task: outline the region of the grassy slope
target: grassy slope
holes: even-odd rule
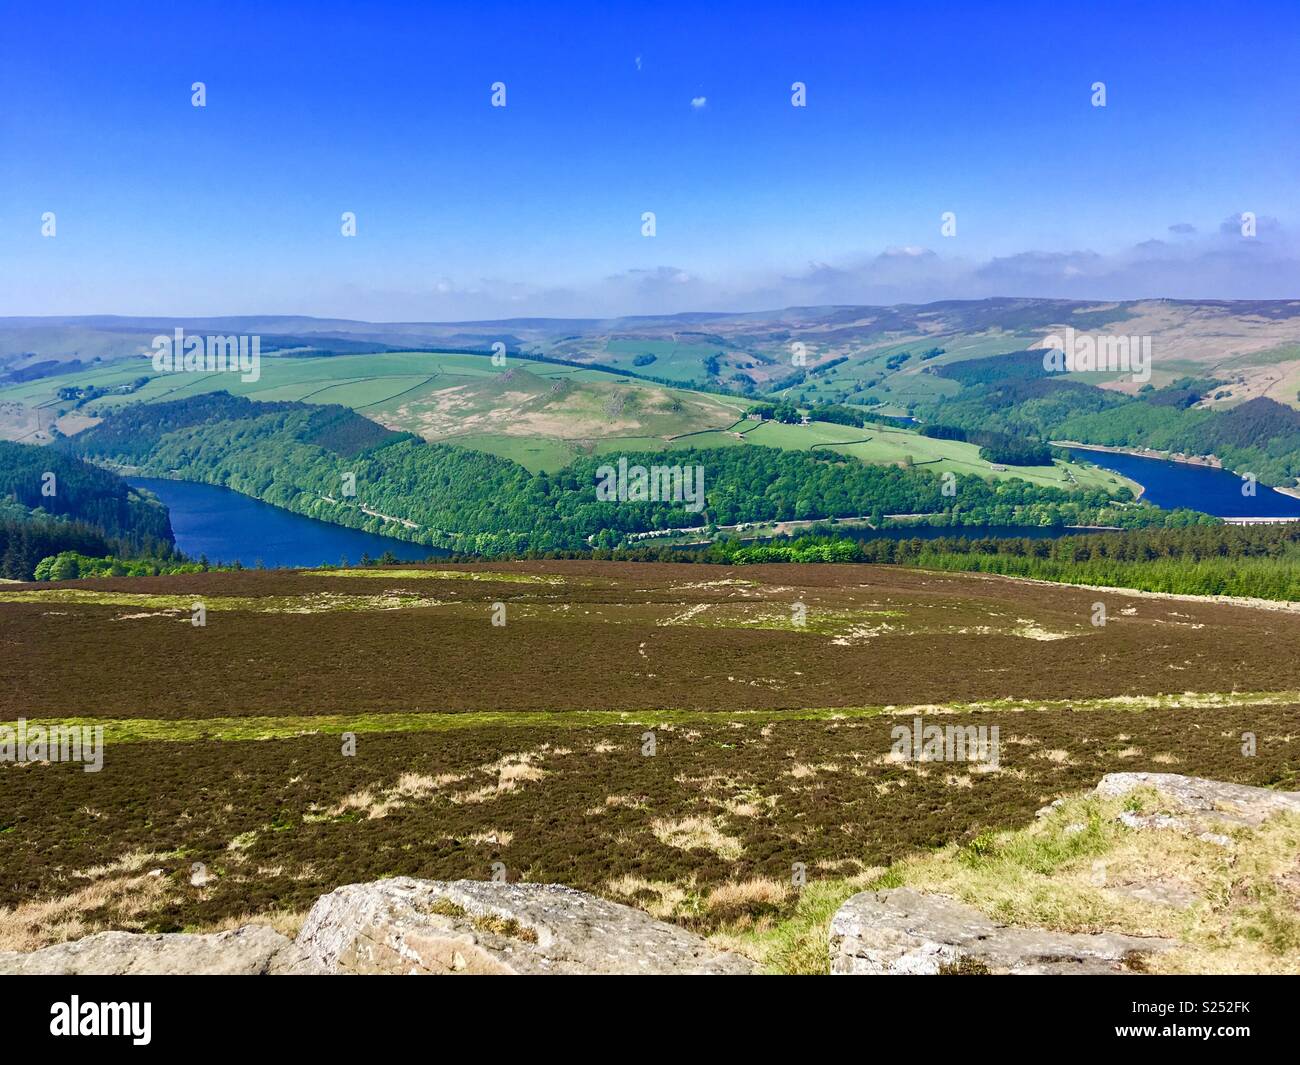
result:
[[[0,403],[16,402],[45,409],[47,425],[59,408],[72,406],[57,399],[58,388],[73,385],[110,389],[147,374],[152,380],[134,394],[104,397],[85,406],[83,412],[107,411],[126,404],[173,400],[221,389],[259,401],[292,400],[346,405],[390,427],[418,432],[427,439],[452,441],[518,461],[529,469],[559,469],[591,441],[604,437],[627,438],[657,447],[676,435],[732,424],[746,407],[745,401],[665,387],[601,372],[511,359],[509,379],[485,357],[424,352],[300,359],[264,356],[258,382],[243,382],[237,374],[155,374],[146,358],[0,389]]]
[[[743,441],[729,431],[747,404],[744,400],[664,387],[599,371],[511,360],[509,378],[482,356],[414,352],[301,359],[264,356],[258,382],[243,382],[237,374],[156,375],[145,358],[0,389],[0,401],[58,408],[57,389],[69,385],[115,387],[147,374],[153,379],[134,394],[101,398],[83,408],[84,412],[106,411],[131,403],[171,400],[222,389],[257,400],[295,400],[346,405],[387,426],[499,455],[533,470],[557,471],[585,449],[607,454],[661,448],[736,446],[748,442],[789,450],[825,447],[872,464],[900,464],[908,457],[939,472],[972,473],[995,478],[1020,477],[1037,484],[1069,488],[1071,474],[1080,486],[1114,490],[1134,483],[1104,470],[1071,464],[994,471],[978,455],[978,448],[964,442],[932,440],[911,431],[874,426],[861,430],[833,424],[737,426],[747,431]],[[918,387],[910,382],[944,382],[934,377],[895,375],[897,389]]]
[[[886,869],[868,869],[847,878],[812,882],[802,891],[792,914],[776,923],[746,924],[713,935],[719,945],[745,953],[776,974],[819,974],[829,972],[829,922],[847,898],[861,891],[907,887],[960,900],[1007,924],[1073,933],[1115,932],[1175,939],[1181,946],[1147,958],[1148,971],[1176,974],[1297,973],[1300,933],[1293,895],[1286,887],[1300,842],[1300,819],[1293,815],[1274,818],[1257,829],[1232,830],[1233,849],[1175,831],[1126,828],[1118,819],[1123,810],[1143,816],[1168,812],[1168,804],[1149,788],[1121,799],[1101,799],[1087,793],[1072,795],[1043,818],[1023,828],[983,835],[965,845],[951,844],[933,853],[911,856]],[[1186,906],[1144,901],[1130,894],[1134,886],[1149,884],[1191,892],[1195,900]]]
[[[832,423],[814,422],[806,426],[766,422],[745,432],[744,442],[725,432],[705,434],[691,438],[689,443],[699,447],[728,446],[733,444],[752,443],[789,450],[828,449],[857,458],[869,464],[901,464],[910,456],[913,463],[938,472],[948,471],[1001,479],[1018,478],[1042,485],[1070,489],[1070,474],[1081,488],[1098,487],[1113,492],[1124,486],[1136,491],[1135,482],[1098,467],[1085,467],[1076,463],[1058,463],[1050,467],[1010,467],[1003,471],[992,470],[989,463],[979,457],[979,447],[960,441],[933,439],[912,431],[871,424],[861,429]]]

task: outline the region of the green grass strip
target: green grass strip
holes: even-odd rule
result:
[[[408,713],[259,716],[169,720],[149,718],[95,718],[83,717],[27,719],[27,726],[104,726],[106,743],[267,740],[317,734],[441,731],[493,727],[583,728],[628,726],[647,727],[712,724],[736,721],[757,725],[795,721],[863,720],[881,716],[1049,711],[1196,709],[1258,705],[1300,704],[1300,691],[1250,693],[1186,693],[1179,695],[1127,696],[1073,700],[997,700],[964,704],[810,708],[779,710],[709,711],[687,710],[603,711],[599,710],[428,712]]]

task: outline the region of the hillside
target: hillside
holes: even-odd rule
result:
[[[289,316],[189,319],[139,319],[116,317],[0,319],[0,373],[12,373],[53,361],[116,362],[146,352],[153,337],[181,326],[191,333],[262,334],[264,354],[274,349],[299,354],[348,353],[350,345],[367,344],[384,351],[421,349],[488,352],[503,342],[509,350],[633,372],[682,386],[750,388],[762,394],[795,383],[813,401],[845,400],[903,404],[933,396],[934,383],[918,378],[922,366],[1040,346],[1045,336],[1071,325],[1078,330],[1153,337],[1154,381],[1159,385],[1189,374],[1213,375],[1231,383],[1231,395],[1218,402],[1236,402],[1262,395],[1293,406],[1300,386],[1300,301],[1142,300],[1105,303],[1046,299],[998,298],[979,300],[951,300],[919,305],[798,307],[748,313],[703,313],[607,319],[527,319],[450,323],[374,323]],[[804,344],[808,365],[801,370],[793,360],[793,344]],[[1110,381],[1107,388],[1133,391],[1121,381]]]
[[[508,459],[386,430],[347,408],[288,402],[260,403],[219,391],[164,403],[127,405],[97,425],[56,445],[73,455],[142,473],[219,484],[307,516],[457,551],[492,554],[617,547],[630,533],[761,521],[914,514],[941,524],[1114,525],[1163,524],[1179,516],[1133,501],[1125,484],[1099,479],[1082,486],[1033,482],[1014,477],[993,480],[967,472],[937,471],[924,464],[872,465],[825,450],[786,450],[765,446],[683,447],[671,452],[620,450],[618,460],[648,468],[664,461],[703,471],[699,497],[600,500],[595,489],[603,456],[582,456],[552,474],[531,471]],[[947,447],[972,445],[913,436],[914,441]]]
[[[642,909],[796,972],[827,965],[824,924],[853,891],[909,885],[1003,906],[1017,921],[1195,937],[1191,968],[1295,969],[1294,877],[1295,828],[1268,829],[1265,865],[1242,865],[1258,846],[1233,831],[1233,862],[1213,840],[1155,843],[1131,817],[1164,805],[1102,804],[1070,798],[1039,824],[1034,812],[1115,772],[1176,773],[1294,791],[1300,730],[1300,614],[1101,592],[1113,609],[1106,627],[1091,624],[1097,591],[877,566],[718,566],[539,562],[290,572],[205,573],[0,589],[0,621],[9,647],[4,716],[44,726],[71,721],[103,725],[104,773],[67,763],[0,772],[0,949],[31,949],[102,930],[208,931],[251,920],[294,926],[320,895],[347,884],[397,877],[488,880],[497,862],[510,882],[561,883]],[[935,724],[996,730],[997,753],[949,760],[899,754],[897,732]],[[1160,864],[1173,905],[1126,893],[1172,845],[1181,858]],[[189,624],[194,601],[207,604],[207,627]],[[1240,753],[1243,733],[1258,741],[1251,758]],[[1109,859],[1107,880],[1096,882],[1097,858]],[[490,623],[497,604],[505,604],[505,626]]]
[[[1300,416],[1287,404],[1262,396],[1239,370],[1252,360],[1285,370],[1292,349],[1260,347],[1300,329],[1300,317],[1291,303],[1191,303],[1156,301],[1101,306],[1048,300],[986,300],[897,308],[806,308],[767,314],[687,316],[613,322],[546,320],[432,328],[387,327],[368,334],[366,323],[312,323],[304,319],[197,320],[193,328],[275,328],[277,337],[339,338],[336,347],[376,346],[386,349],[327,355],[309,345],[265,354],[253,381],[228,373],[159,373],[140,356],[73,364],[66,373],[50,360],[17,364],[0,388],[0,436],[37,444],[84,433],[119,409],[225,391],[265,403],[302,402],[344,406],[388,429],[503,458],[533,473],[557,474],[586,457],[762,445],[812,454],[829,451],[870,464],[916,467],[1065,489],[1136,490],[1132,483],[1096,467],[1052,458],[1045,445],[1050,439],[1214,457],[1233,470],[1253,473],[1264,485],[1294,486],[1300,473]],[[1141,385],[1119,373],[1049,374],[1042,365],[1042,336],[1062,322],[1093,331],[1120,332],[1163,322],[1149,383]],[[814,415],[810,425],[750,422],[743,414],[764,393]],[[833,407],[869,417],[908,413],[923,426],[823,424],[815,412]],[[479,353],[386,350],[395,338],[436,334]],[[1212,324],[1219,354],[1194,345],[1175,358],[1183,331]],[[488,357],[487,335],[499,325],[510,353],[503,366]],[[145,323],[95,319],[85,327],[141,329]],[[795,367],[790,345],[805,345],[809,364]]]
[[[265,402],[301,401],[348,406],[380,424],[510,458],[534,470],[560,468],[577,455],[604,447],[642,448],[666,445],[679,436],[733,425],[744,411],[745,400],[681,390],[611,373],[516,359],[499,368],[487,356],[428,352],[405,352],[327,357],[269,356],[263,358],[258,381],[244,381],[236,374],[159,374],[146,359],[132,359],[0,386],[0,435],[37,443],[80,432],[121,407],[170,401],[221,391]]]
[[[69,550],[95,556],[164,557],[172,554],[174,539],[167,511],[155,498],[132,488],[117,475],[52,449],[0,441],[0,578],[30,579],[37,564],[46,556]]]
[[[365,414],[388,426],[413,432],[427,440],[450,442],[514,459],[530,469],[556,469],[584,451],[612,448],[645,449],[696,433],[728,427],[739,419],[744,403],[704,394],[671,389],[601,373],[589,374],[537,364],[518,363],[500,372],[472,374],[479,366],[465,366],[465,374],[440,374],[429,386],[368,407]]]
[[[1000,478],[1020,477],[1040,485],[1100,487],[1112,492],[1134,485],[1106,471],[1065,462],[997,470],[979,456],[979,448],[957,441],[928,439],[911,430],[881,424],[866,433],[841,424],[781,425],[742,420],[750,400],[671,388],[637,378],[540,362],[509,360],[502,369],[483,356],[430,353],[424,352],[326,358],[264,358],[258,382],[243,382],[234,374],[155,374],[145,361],[78,371],[0,388],[0,429],[34,443],[85,432],[106,415],[139,404],[171,403],[184,398],[224,391],[269,404],[296,401],[344,405],[382,426],[509,459],[534,472],[557,472],[582,455],[760,444],[790,450],[828,449],[869,463],[929,465],[933,470]],[[86,401],[61,399],[69,389],[93,396]],[[37,421],[59,429],[32,430]],[[5,423],[6,401],[12,416]]]

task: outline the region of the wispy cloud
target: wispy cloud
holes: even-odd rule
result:
[[[1089,299],[1178,298],[1275,299],[1297,297],[1300,292],[1300,253],[1295,238],[1272,219],[1260,218],[1257,237],[1248,240],[1226,227],[1198,234],[1183,225],[1171,226],[1172,239],[1149,239],[1116,252],[1033,250],[979,260],[954,256],[921,246],[901,246],[838,261],[815,261],[784,270],[723,277],[677,265],[630,269],[561,288],[488,279],[402,300],[402,317],[467,319],[513,315],[597,316],[707,310],[764,310],[796,305],[917,303],[943,299],[1011,296]],[[374,311],[363,308],[348,311],[362,317]]]
[[[402,285],[359,282],[343,285],[296,274],[289,280],[263,286],[257,296],[232,305],[214,289],[186,288],[187,279],[151,287],[149,303],[106,301],[104,295],[67,286],[58,305],[37,305],[38,292],[12,287],[7,313],[84,313],[88,304],[117,313],[294,313],[384,321],[464,321],[511,317],[604,317],[696,311],[755,311],[802,305],[919,303],[945,299],[1003,297],[1047,297],[1098,300],[1148,298],[1221,299],[1300,299],[1300,237],[1267,215],[1256,219],[1256,237],[1241,236],[1239,214],[1204,224],[1178,223],[1165,227],[1164,234],[1117,250],[1028,250],[983,258],[952,254],[951,244],[894,246],[842,257],[739,271],[711,271],[688,261],[672,261],[622,270],[570,275],[560,284],[528,276],[468,276],[443,268],[422,277],[418,270],[401,271]],[[212,302],[193,299],[202,290],[212,293]]]

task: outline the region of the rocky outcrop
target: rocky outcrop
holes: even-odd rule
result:
[[[1142,970],[1141,955],[1179,946],[1175,941],[1110,933],[1076,934],[1000,924],[977,909],[946,897],[902,888],[854,895],[835,913],[830,929],[832,972],[844,974],[868,973],[919,974],[954,972],[1025,973],[1120,973]],[[1172,774],[1150,773],[1116,773],[1105,776],[1094,790],[1102,798],[1118,798],[1140,789],[1152,789],[1160,795],[1161,808],[1149,813],[1120,810],[1118,820],[1133,829],[1163,829],[1191,833],[1201,840],[1226,847],[1236,846],[1236,830],[1256,828],[1277,814],[1300,813],[1300,793],[1276,791]],[[1107,890],[1154,905],[1189,906],[1197,900],[1195,889],[1174,876],[1156,877],[1138,883],[1111,885]],[[1039,818],[1049,817],[1064,805],[1062,799],[1038,811]],[[1063,826],[1065,835],[1085,828],[1080,824]]]
[[[561,886],[464,881],[442,882],[399,878],[341,888],[321,898],[311,911],[295,943],[297,971],[333,973],[490,974],[742,974],[752,972],[752,963],[737,955],[717,951],[703,939],[679,927],[653,919],[642,911]]]
[[[1130,823],[1130,827],[1182,828],[1203,826],[1208,821],[1224,822],[1230,826],[1257,827],[1271,817],[1284,813],[1300,813],[1300,792],[1285,792],[1174,774],[1136,772],[1106,774],[1094,790],[1102,797],[1119,797],[1141,788],[1154,788],[1175,810],[1189,816],[1180,818],[1157,814],[1152,816],[1149,824]]]
[[[29,953],[0,952],[0,974],[256,974],[750,974],[756,968],[747,958],[718,950],[697,935],[638,910],[558,885],[398,878],[342,887],[316,900],[295,941],[255,924],[216,934],[146,934],[106,932]],[[1001,924],[972,907],[946,897],[902,888],[855,894],[835,913],[830,926],[831,971],[839,974],[1020,973],[1117,973],[1141,971],[1141,955],[1178,946],[1170,940],[1109,933],[1075,934]],[[1125,810],[1117,816],[1132,827],[1192,831],[1213,842],[1234,847],[1242,832],[1282,813],[1300,813],[1300,795],[1171,774],[1119,773],[1105,776],[1095,790],[1102,797],[1120,797],[1140,788],[1155,788],[1167,806],[1147,815]],[[1188,906],[1197,899],[1192,886],[1171,875],[1106,889],[1155,905]],[[1038,812],[1044,818],[1060,808],[1061,800]]]
[[[234,930],[210,934],[144,934],[109,931],[28,953],[0,952],[0,975],[262,975],[270,971],[273,959],[292,942],[267,926],[247,925]]]
[[[0,953],[0,974],[126,975],[133,974],[749,974],[754,965],[742,956],[718,951],[700,937],[634,909],[561,886],[470,881],[443,882],[398,878],[342,887],[316,901],[294,942],[267,927],[252,925],[217,934],[146,934],[106,932],[28,953]]]
[[[1174,947],[1173,941],[1112,934],[1073,934],[1001,925],[972,907],[945,897],[927,894],[907,888],[855,894],[835,913],[830,926],[831,970],[833,974],[870,974],[927,975],[948,973],[1033,974],[1110,974],[1130,971],[1140,954]]]

